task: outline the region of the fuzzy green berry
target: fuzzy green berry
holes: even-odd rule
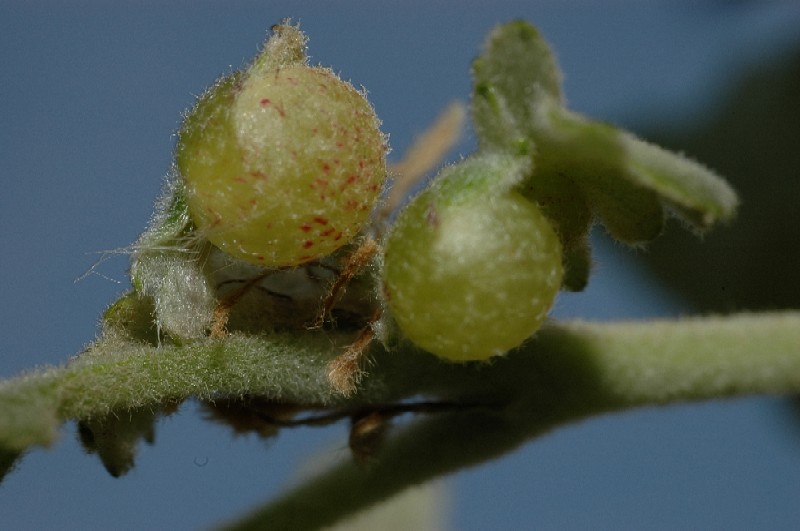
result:
[[[328,69],[307,66],[304,62],[278,66],[259,59],[249,71],[235,74],[220,82],[201,97],[180,130],[176,164],[185,184],[185,195],[191,217],[199,233],[228,254],[251,263],[268,267],[291,266],[311,261],[330,254],[353,239],[367,221],[380,193],[385,175],[386,144],[374,111],[363,95]]]
[[[442,180],[416,198],[400,215],[386,242],[383,271],[383,286],[388,308],[405,336],[418,346],[441,357],[454,361],[483,360],[517,347],[537,330],[545,319],[562,282],[561,246],[551,224],[536,205],[514,190],[494,192],[485,186],[490,181],[470,179],[469,173],[496,170],[493,166],[479,161],[454,167]]]

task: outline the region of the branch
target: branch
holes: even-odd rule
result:
[[[393,437],[381,451],[380,458],[365,469],[352,462],[343,463],[228,527],[237,531],[268,528],[318,529],[417,484],[512,451],[521,444],[560,425],[591,415],[635,406],[759,393],[778,394],[800,391],[800,313],[790,313],[638,323],[608,324],[574,323],[547,327],[524,349],[490,366],[425,367],[434,371],[419,387],[425,392],[437,382],[451,394],[492,394],[493,387],[514,398],[501,409],[452,412],[418,421]]]
[[[351,338],[322,332],[295,336],[274,334],[255,336],[233,335],[221,340],[203,340],[180,345],[151,346],[108,335],[62,367],[41,369],[0,383],[0,446],[9,451],[21,451],[32,445],[49,445],[55,440],[60,422],[97,417],[116,410],[151,407],[193,396],[206,399],[252,395],[298,404],[357,406],[393,402],[421,394],[443,400],[488,404],[523,404],[537,414],[554,406],[580,415],[640,405],[758,393],[787,393],[800,391],[800,312],[623,323],[552,323],[521,349],[490,363],[450,364],[405,344],[388,352],[377,346],[372,352],[373,363],[358,393],[346,399],[332,391],[327,379],[327,366]]]

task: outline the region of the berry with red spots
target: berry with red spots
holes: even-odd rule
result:
[[[279,45],[299,29],[282,26],[250,68],[221,80],[200,98],[181,126],[177,151],[177,167],[184,182],[186,202],[197,232],[227,253],[248,262],[269,267],[293,266],[329,255],[354,238],[366,223],[381,191],[385,174],[386,143],[373,109],[362,93],[327,69],[307,66],[302,53],[288,54]],[[305,44],[303,39],[285,45],[289,47]]]

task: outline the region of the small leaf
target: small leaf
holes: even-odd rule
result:
[[[510,147],[519,154],[530,147],[527,141],[529,128],[539,101],[544,98],[561,103],[561,75],[549,46],[534,27],[523,21],[516,21],[498,27],[489,35],[483,53],[473,62],[473,74],[475,85],[472,104],[475,123],[482,147]]]
[[[699,230],[707,229],[717,221],[730,219],[734,214],[738,201],[734,192],[724,180],[700,164],[687,158],[644,141],[627,132],[602,123],[593,121],[563,108],[552,106],[546,114],[548,120],[539,120],[534,138],[537,148],[537,167],[553,168],[563,174],[571,176],[587,197],[591,210],[602,220],[613,236],[627,243],[650,241],[659,234],[663,223],[663,206]]]
[[[552,222],[562,244],[564,273],[563,288],[570,291],[582,291],[587,284],[591,266],[591,256],[587,236],[592,220],[592,213],[589,209],[587,199],[582,191],[570,177],[552,168],[543,167],[534,173],[522,184],[520,191],[529,199],[537,203],[548,218]]]
[[[549,160],[543,157],[541,167],[537,166],[536,172],[530,174],[520,186],[520,192],[528,198],[539,204],[543,211],[554,224],[565,247],[569,247],[585,238],[592,220],[591,213],[584,193],[571,176],[563,173],[559,168],[546,166]]]
[[[46,369],[21,375],[14,379],[0,381],[0,445],[7,454],[6,461],[11,459],[10,452],[20,452],[33,445],[49,446],[58,438],[58,430],[62,420],[57,409],[58,399],[56,376],[51,371]]]
[[[627,175],[628,179],[657,192],[663,200],[677,216],[699,229],[706,229],[718,221],[725,221],[732,218],[738,205],[738,199],[735,192],[726,182],[704,166],[683,156],[642,140],[623,132],[620,136],[620,142],[627,154]]]
[[[132,339],[142,341],[154,346],[159,344],[158,331],[153,316],[155,312],[153,297],[139,296],[134,290],[123,295],[106,310],[103,315],[103,325],[116,331],[121,332]]]
[[[560,85],[560,74],[552,53],[535,28],[524,22],[514,22],[499,27],[491,33],[484,51],[472,66],[475,82],[473,109],[476,128],[483,149],[530,156],[534,167],[521,186],[522,193],[538,203],[556,227],[564,247],[568,286],[576,287],[585,284],[579,271],[588,271],[589,257],[580,258],[571,268],[568,261],[586,254],[583,244],[593,217],[598,217],[613,237],[630,245],[650,241],[660,234],[663,228],[666,209],[699,230],[705,230],[718,221],[732,218],[737,205],[736,195],[726,182],[700,164],[646,142],[623,130],[581,116],[564,108]]]
[[[574,292],[579,292],[584,290],[587,285],[592,266],[591,251],[588,238],[584,239],[574,244],[569,248],[565,248],[563,252],[563,263],[564,275],[562,283],[562,289]]]
[[[119,477],[125,474],[133,467],[136,454],[140,439],[152,445],[155,437],[155,421],[163,412],[168,415],[175,410],[175,406],[167,401],[164,406],[135,408],[127,411],[114,411],[108,414],[78,421],[78,432],[80,440],[85,450],[89,453],[97,453],[109,473],[114,477]]]
[[[597,216],[608,231],[615,239],[630,244],[651,241],[661,234],[664,224],[664,210],[655,192],[631,184],[619,179],[617,174],[600,174],[588,177],[582,183],[593,213]]]
[[[18,451],[10,450],[0,447],[0,482],[6,477],[6,475],[13,471],[17,465],[23,453]]]

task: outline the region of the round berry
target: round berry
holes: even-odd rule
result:
[[[470,184],[462,179],[458,185],[462,191],[450,196],[435,186],[418,196],[400,215],[386,242],[383,273],[383,286],[388,308],[405,336],[418,346],[441,357],[454,361],[483,360],[515,348],[534,333],[545,319],[562,282],[561,245],[550,223],[537,206],[515,191],[507,191],[497,194],[464,192]]]
[[[199,233],[228,254],[251,263],[269,267],[293,266],[328,255],[353,239],[367,221],[380,193],[385,175],[386,144],[373,109],[361,93],[327,69],[298,64],[291,64],[272,69],[253,67],[249,72],[237,73],[222,81],[202,96],[183,124],[179,134],[177,165],[185,184],[185,195],[191,217]]]

